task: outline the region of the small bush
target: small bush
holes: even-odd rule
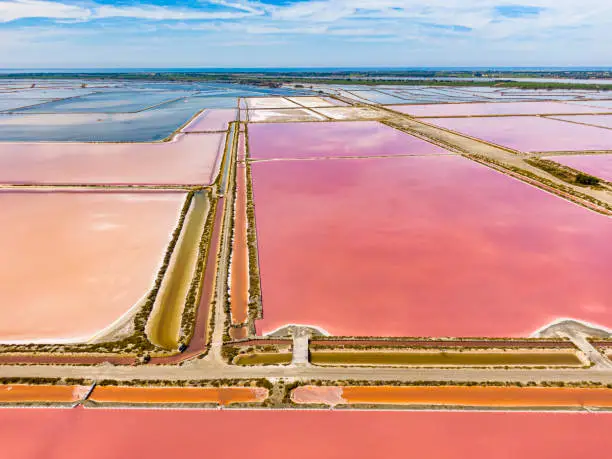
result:
[[[577,184],[591,186],[596,186],[600,184],[600,180],[597,178],[588,174],[578,173],[576,176],[575,181]]]

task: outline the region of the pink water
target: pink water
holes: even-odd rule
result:
[[[206,110],[199,115],[186,126],[183,130],[183,132],[195,132],[218,131],[223,131],[228,129],[228,126],[231,121],[235,121],[237,116],[237,109],[209,109],[211,110]]]
[[[575,122],[589,124],[608,128],[612,129],[612,115],[578,115],[576,116],[555,116],[555,119],[557,119]]]
[[[555,114],[596,113],[606,110],[596,107],[568,104],[560,102],[490,102],[488,103],[468,103],[446,104],[412,105],[396,105],[387,107],[396,111],[418,117],[468,116],[495,115],[520,115]]]
[[[358,156],[381,156],[443,154],[450,153],[437,146],[377,122],[364,121],[357,122],[294,123],[278,124],[258,124],[249,126],[249,142],[251,158],[256,159],[345,157]]]
[[[612,100],[591,100],[587,101],[570,102],[574,104],[589,106],[597,108],[601,112],[605,112],[612,111]]]
[[[435,412],[291,411],[105,410],[5,409],[0,411],[0,436],[2,458],[11,459],[82,459],[197,457],[223,458],[238,450],[234,443],[239,442],[253,459],[273,459],[290,456],[295,459],[362,459],[387,458],[452,459],[573,459],[583,457],[605,457],[605,451],[612,447],[612,414],[497,412]]]
[[[552,119],[537,117],[504,117],[500,118],[434,118],[425,120],[429,123],[490,142],[520,151],[569,151],[592,150],[605,150],[612,149],[612,130],[564,122]]]
[[[257,322],[258,333],[266,333],[291,322],[320,326],[335,335],[362,336],[526,336],[559,317],[570,317],[608,326],[612,326],[612,243],[612,220],[460,157],[439,156],[351,160],[285,161],[254,163],[253,174],[263,299],[264,320]]]
[[[600,178],[610,182],[612,182],[612,154],[602,154],[600,155],[591,155],[551,156],[546,158],[575,169]]]
[[[0,183],[52,184],[211,184],[218,170],[218,159],[223,148],[226,135],[220,134],[184,134],[169,142],[151,143],[0,143]]]
[[[0,340],[5,342],[42,340],[48,342],[91,337],[114,322],[139,302],[151,290],[186,197],[184,192],[165,193],[161,192],[17,192],[5,190],[0,192],[0,286]]]

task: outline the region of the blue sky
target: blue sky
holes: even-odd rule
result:
[[[226,67],[459,66],[612,66],[612,0],[224,0],[0,0],[0,68],[136,67]]]

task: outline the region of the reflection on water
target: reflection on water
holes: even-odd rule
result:
[[[117,142],[130,141],[143,142],[163,140],[203,109],[224,109],[237,107],[237,98],[242,97],[254,97],[272,95],[303,95],[311,92],[280,88],[274,89],[232,84],[206,83],[183,83],[125,82],[63,80],[44,81],[26,80],[0,80],[0,141],[83,141]]]
[[[418,85],[382,85],[374,87],[359,85],[329,85],[322,83],[312,89],[270,88],[227,83],[119,81],[95,80],[8,80],[0,80],[0,141],[86,141],[117,142],[130,141],[143,142],[161,140],[169,136],[201,110],[236,108],[238,98],[249,98],[249,108],[299,110],[303,103],[314,106],[331,105],[332,119],[345,119],[335,106],[340,103],[336,100],[316,99],[320,92],[340,96],[360,104],[372,104],[404,106],[398,110],[413,114],[421,109],[426,116],[445,116],[446,111],[468,110],[470,114],[479,107],[486,112],[503,111],[504,104],[472,104],[456,106],[459,102],[517,102],[551,100],[568,101],[567,108],[553,113],[565,113],[572,107],[570,113],[610,110],[610,97],[611,92],[594,90],[525,90],[513,88],[485,87],[434,87]],[[264,112],[253,112],[251,121],[314,120],[318,118],[291,111],[279,116]],[[297,104],[281,97],[267,98],[263,96],[305,96],[312,96]],[[411,108],[411,104],[438,104],[419,107]],[[529,105],[521,105],[521,111]]]

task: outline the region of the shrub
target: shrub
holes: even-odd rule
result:
[[[593,176],[587,174],[581,173],[576,174],[575,182],[578,184],[590,186],[596,186],[600,184],[600,180],[597,178]]]

